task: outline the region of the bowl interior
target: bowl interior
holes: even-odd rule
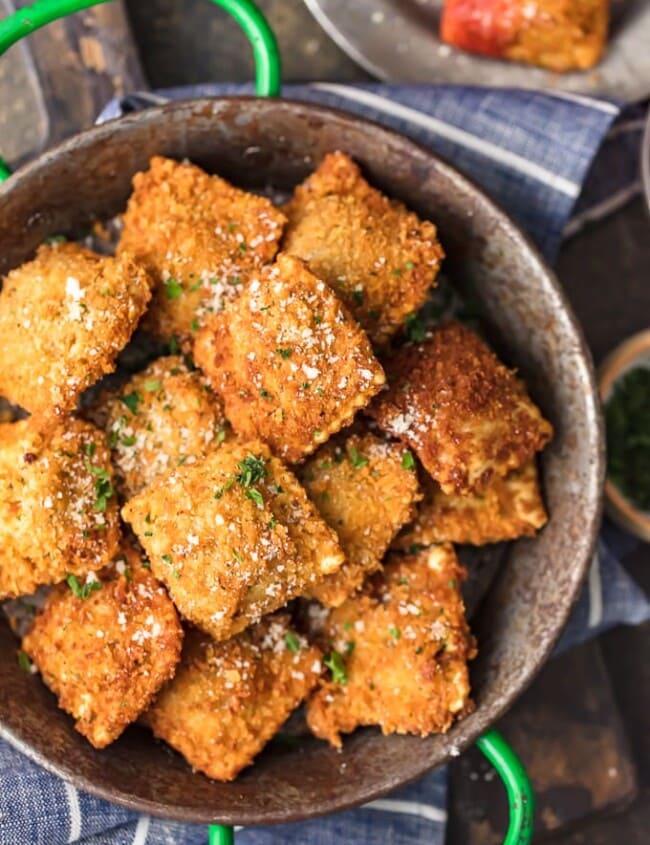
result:
[[[80,737],[39,680],[20,671],[15,657],[16,643],[6,623],[0,620],[0,733],[43,765],[93,793],[138,810],[184,820],[250,824],[293,820],[330,812],[371,799],[409,781],[452,756],[482,733],[520,694],[546,658],[563,625],[586,572],[600,516],[602,442],[599,412],[589,354],[565,299],[542,260],[505,215],[453,169],[408,140],[368,122],[327,109],[297,103],[237,98],[184,102],[149,110],[91,130],[40,157],[0,187],[0,274],[23,261],[48,234],[71,233],[95,219],[112,216],[122,208],[129,193],[131,176],[155,153],[190,159],[240,186],[287,191],[304,178],[326,152],[341,148],[354,157],[374,184],[436,222],[448,257],[445,270],[480,303],[485,324],[501,354],[524,375],[533,396],[555,427],[555,438],[542,460],[545,495],[552,519],[539,537],[513,544],[496,580],[473,621],[481,652],[472,669],[476,711],[443,737],[383,737],[375,730],[360,730],[347,739],[342,754],[311,738],[297,748],[273,743],[234,784],[216,784],[191,771],[179,757],[135,726],[104,752],[95,751]]]

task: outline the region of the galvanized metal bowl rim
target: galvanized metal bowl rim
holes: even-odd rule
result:
[[[503,715],[528,686],[549,656],[579,595],[597,539],[602,509],[602,490],[605,473],[603,428],[595,374],[586,342],[566,297],[554,275],[533,243],[483,191],[439,156],[404,136],[373,121],[333,108],[296,100],[263,100],[248,96],[208,97],[176,101],[121,117],[84,131],[64,141],[23,166],[6,182],[0,186],[0,202],[24,176],[37,174],[46,179],[49,163],[69,155],[98,140],[108,143],[116,136],[139,124],[155,124],[177,111],[189,109],[217,111],[220,104],[234,103],[243,107],[252,102],[264,110],[301,109],[304,113],[323,119],[332,118],[383,136],[387,142],[397,143],[413,158],[425,158],[463,193],[470,195],[496,220],[520,252],[536,263],[556,298],[579,344],[579,354],[588,378],[585,400],[596,446],[589,490],[585,493],[589,506],[590,521],[585,524],[585,545],[581,559],[576,561],[571,589],[567,591],[565,604],[554,631],[549,636],[539,660],[526,668],[518,685],[514,685],[498,702],[489,707],[479,707],[471,717],[459,723],[449,735],[450,739],[446,755],[434,762],[416,761],[400,783],[381,789],[357,784],[349,800],[329,803],[326,797],[310,813],[270,818],[265,814],[244,820],[248,824],[294,821],[320,816],[353,807],[379,797],[399,785],[406,785],[455,756],[474,741]],[[67,766],[53,763],[0,722],[0,736],[44,768],[85,791],[133,810],[189,822],[217,822],[232,823],[236,820],[208,808],[199,812],[184,807],[138,798],[87,778]]]

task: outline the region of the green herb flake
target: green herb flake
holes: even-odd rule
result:
[[[288,650],[295,654],[301,651],[301,645],[299,637],[292,631],[288,631],[285,635],[285,643]]]
[[[389,628],[389,633],[395,640],[399,640],[401,637],[401,631],[394,626],[391,625]]]
[[[322,322],[322,317],[318,315],[314,315],[313,319],[315,324],[319,326]]]
[[[245,496],[252,501],[261,509],[264,507],[264,500],[261,493],[255,487],[250,489],[246,490]]]
[[[54,245],[67,242],[66,236],[62,235],[52,235],[45,239],[45,244],[50,245]]]
[[[33,665],[30,659],[27,654],[23,650],[18,650],[17,657],[18,663],[21,669],[28,674],[32,674],[32,669]]]
[[[247,245],[244,241],[239,244],[239,248],[240,252],[245,253],[247,250]]]
[[[169,344],[169,351],[171,355],[177,355],[179,351],[179,343],[177,337],[172,337]]]
[[[283,359],[287,359],[291,357],[292,352],[291,348],[278,348],[275,350],[276,354],[280,355]]]
[[[405,324],[408,337],[412,342],[417,343],[424,341],[426,334],[425,329],[418,315],[415,312],[410,314],[406,317]]]
[[[220,424],[218,427],[217,432],[216,441],[218,445],[224,442],[226,435],[226,431],[224,426]]]
[[[369,459],[366,457],[361,455],[358,450],[354,447],[350,447],[348,451],[349,456],[352,464],[357,469],[367,465],[369,463]]]
[[[94,456],[96,449],[96,444],[93,442],[84,444],[83,449],[84,454],[90,458]]]
[[[221,499],[224,493],[230,489],[231,489],[235,482],[235,478],[228,480],[224,485],[216,490],[214,495],[214,499]]]
[[[180,577],[180,571],[174,568],[172,571],[172,575],[174,578],[178,580]]]
[[[267,471],[265,459],[263,457],[254,455],[249,453],[242,461],[238,462],[237,467],[240,473],[236,476],[236,480],[242,487],[249,488],[267,476]]]
[[[158,391],[162,388],[162,384],[160,380],[148,380],[144,382],[144,387],[147,392],[154,392]]]
[[[66,578],[66,582],[73,593],[76,597],[84,600],[88,598],[92,593],[101,589],[102,583],[97,579],[87,581],[82,585],[74,574],[68,574]]]
[[[234,276],[229,279],[229,284],[232,286],[238,286],[242,284],[242,280],[240,276]]]
[[[149,561],[145,559],[145,560],[142,561],[142,564],[141,564],[144,569],[151,570],[151,565]]]
[[[172,564],[172,560],[169,554],[164,554],[161,556],[163,561],[165,564],[170,565]]]
[[[137,440],[136,436],[132,435],[133,436],[125,436],[121,438],[120,442],[123,446],[127,447],[131,447],[135,445]]]
[[[353,298],[356,305],[359,306],[363,305],[364,298],[363,289],[356,289],[352,291],[353,295]]]
[[[394,277],[398,277],[402,275],[402,269],[400,268],[394,268],[391,272],[391,273]]]
[[[353,652],[355,648],[356,644],[354,641],[348,641],[346,644],[345,653],[346,657],[349,657]]]
[[[449,580],[448,585],[451,589],[456,589],[457,585],[457,583],[456,579],[453,578]]]
[[[120,401],[126,406],[133,415],[137,415],[139,406],[143,400],[142,395],[136,391],[130,393],[119,397]]]
[[[264,388],[260,390],[260,396],[265,399],[270,401],[271,399],[272,401],[272,395]]]
[[[408,270],[413,270],[415,266],[414,262],[409,260],[405,264],[405,268]]]
[[[191,327],[191,332],[196,332],[198,331],[200,326],[198,318],[194,318],[191,322],[190,328]]]
[[[269,530],[273,530],[277,524],[277,519],[274,517],[272,517],[267,524],[267,526]]]
[[[408,450],[403,453],[401,463],[402,469],[414,471],[416,469],[416,465],[414,457],[412,453]]]
[[[171,277],[164,282],[165,292],[167,299],[171,301],[179,299],[182,295],[183,289],[180,283],[174,278]]]
[[[408,585],[409,581],[407,577],[403,576],[401,576],[398,580],[397,584],[401,586]]]
[[[345,684],[347,683],[347,677],[344,659],[337,651],[334,650],[325,656],[323,663],[330,671],[332,676],[332,680],[334,683]]]

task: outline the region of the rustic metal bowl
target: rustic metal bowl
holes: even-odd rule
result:
[[[483,733],[519,696],[549,655],[583,582],[599,525],[603,463],[601,419],[590,355],[565,297],[543,260],[510,220],[473,185],[437,157],[395,133],[343,113],[296,102],[234,98],[181,102],[131,115],[76,136],[20,170],[0,188],[0,274],[27,259],[42,239],[55,233],[73,233],[96,218],[111,217],[125,205],[132,175],[157,154],[189,159],[245,187],[287,190],[304,178],[326,152],[339,148],[354,156],[374,184],[436,222],[448,256],[446,271],[481,303],[485,325],[502,355],[521,370],[533,395],[555,427],[556,436],[542,458],[544,488],[551,519],[539,537],[514,543],[498,576],[473,620],[481,651],[472,671],[476,711],[446,735],[425,739],[381,735],[377,730],[360,730],[346,740],[342,754],[311,738],[298,749],[272,744],[233,784],[217,784],[196,773],[143,729],[135,726],[107,750],[97,752],[79,735],[39,679],[22,672],[16,661],[16,643],[6,623],[0,621],[0,735],[46,768],[94,794],[137,810],[187,821],[254,824],[303,819],[359,804],[392,790],[448,760]]]

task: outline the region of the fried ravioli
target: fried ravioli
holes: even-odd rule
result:
[[[478,336],[458,322],[448,322],[438,328],[422,343],[402,347],[387,365],[389,386],[367,410],[383,431],[401,440],[413,448],[425,468],[447,494],[463,494],[484,489],[493,476],[503,476],[522,465],[547,444],[552,435],[552,428],[529,398],[524,384],[513,371],[506,368]]]
[[[54,588],[23,641],[22,648],[40,672],[45,683],[58,697],[60,706],[74,717],[76,729],[96,748],[104,748],[116,739],[148,706],[156,693],[173,675],[181,653],[183,633],[176,611],[165,590],[142,564],[137,554],[131,552],[125,560],[117,562],[117,569],[82,584],[73,581],[74,590],[64,583]]]
[[[157,737],[164,740],[184,756],[190,765],[215,780],[230,781],[253,760],[315,685],[321,672],[320,651],[290,629],[286,615],[275,615],[267,618],[227,642],[215,642],[196,631],[188,633],[181,664],[174,680],[164,688],[145,718]]]
[[[387,442],[370,433],[357,434],[325,444],[300,470],[300,480],[326,522],[337,532],[346,560],[339,572],[329,576],[310,590],[310,595],[326,606],[337,607],[360,586],[366,576],[380,568],[382,559],[393,537],[415,515],[415,504],[421,497],[413,458],[401,445]]]
[[[110,562],[119,547],[120,533],[117,504],[113,495],[113,475],[104,435],[92,425],[73,418],[54,423],[42,431],[34,417],[19,422],[0,424],[0,600],[32,593],[38,586],[59,582],[69,573],[80,575],[99,570]]]
[[[445,494],[435,482],[428,478],[423,479],[424,500],[419,505],[416,519],[394,541],[392,548],[406,550],[413,546],[427,546],[433,543],[449,542],[479,546],[487,544],[513,540],[523,536],[532,536],[546,524],[547,517],[539,486],[536,462],[532,460],[502,478],[494,476],[482,492],[463,496]]]
[[[348,733],[363,725],[379,725],[384,733],[408,733],[423,736],[448,730],[455,719],[471,711],[467,661],[475,656],[475,647],[465,619],[459,584],[464,574],[450,545],[441,545],[414,556],[393,556],[382,571],[371,577],[362,592],[331,612],[322,633],[324,649],[333,644],[323,660],[331,673],[308,703],[308,724],[313,733],[337,747],[341,746],[341,733]]]
[[[229,432],[220,401],[205,383],[199,371],[190,371],[182,357],[170,356],[154,362],[142,372],[134,376],[115,394],[104,394],[99,405],[93,412],[102,423],[108,436],[115,466],[119,491],[126,498],[131,498],[154,480],[157,476],[185,463],[192,463],[225,440]]]
[[[310,584],[341,567],[344,558],[334,532],[326,525],[292,474],[259,442],[227,443],[194,464],[178,468],[157,480],[123,507],[123,516],[131,525],[150,558],[154,573],[166,584],[175,603],[183,615],[216,640],[227,639],[304,592]]]
[[[157,156],[151,159],[149,170],[135,174],[133,181],[133,190],[123,221],[123,231],[118,249],[132,252],[148,269],[156,281],[154,297],[145,325],[151,332],[167,340],[174,336],[186,342],[208,314],[222,309],[224,302],[236,295],[249,274],[274,259],[286,218],[269,200],[238,189],[219,177],[209,175],[200,168],[188,162],[179,163],[170,159]]]
[[[0,393],[12,402],[38,415],[60,415],[75,408],[81,393],[105,374],[115,370],[117,355],[128,342],[151,297],[151,278],[126,252],[118,259],[101,256],[73,243],[40,246],[34,259],[13,270],[4,278],[0,295],[0,334],[3,346],[3,366],[0,372]]]
[[[367,338],[327,286],[312,274],[300,259],[281,254],[275,265],[262,271],[224,312],[213,317],[198,335],[195,347],[195,360],[224,402],[226,414],[236,432],[244,439],[258,438],[269,444],[274,453],[290,463],[298,462],[350,421],[358,409],[366,406],[385,381],[383,370],[373,354]]]
[[[436,227],[430,222],[421,220],[401,203],[387,198],[365,181],[357,165],[345,153],[337,152],[326,156],[316,171],[296,190],[292,199],[284,208],[289,220],[283,243],[283,251],[302,257],[318,277],[323,279],[342,299],[367,333],[375,346],[382,346],[399,329],[408,315],[420,308],[435,280],[444,253],[437,239]]]

